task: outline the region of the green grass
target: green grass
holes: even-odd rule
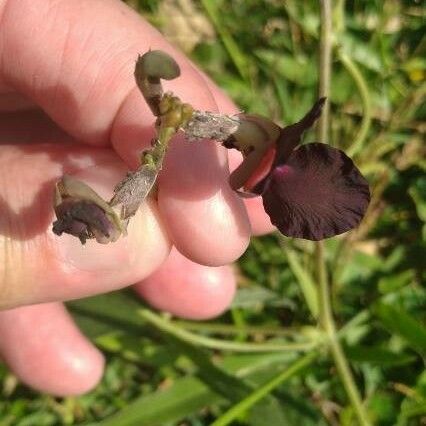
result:
[[[22,426],[99,424],[113,426],[224,424],[229,413],[237,414],[232,425],[357,425],[354,409],[342,380],[321,322],[321,298],[317,291],[317,253],[312,243],[269,236],[255,239],[239,262],[241,274],[239,290],[231,313],[208,323],[193,323],[146,315],[142,304],[126,291],[74,302],[67,305],[86,334],[105,352],[107,359],[106,373],[97,390],[78,398],[57,399],[31,391],[17,381],[4,367],[0,367],[0,425]],[[426,64],[425,58],[424,15],[420,2],[388,0],[345,3],[337,0],[334,15],[335,46],[331,83],[331,119],[330,144],[350,151],[373,187],[372,207],[359,230],[326,242],[323,265],[331,284],[330,300],[338,336],[367,416],[373,424],[407,426],[426,422],[426,375],[423,368],[426,354],[425,225],[426,194],[425,160],[422,154]],[[231,2],[202,0],[193,4],[215,30],[215,40],[201,41],[188,53],[245,111],[264,114],[284,124],[298,119],[317,97],[320,16],[318,2],[236,0]],[[171,25],[168,17],[160,14],[159,1],[130,2],[159,28]],[[305,349],[273,352],[242,352],[225,349],[230,342],[237,349],[254,343],[258,345],[309,344]],[[314,140],[313,132],[304,139]],[[220,346],[209,347],[211,341]]]

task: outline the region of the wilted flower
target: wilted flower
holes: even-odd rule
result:
[[[242,151],[245,156],[242,164],[231,174],[230,183],[234,190],[241,190],[242,194],[262,195],[264,207],[272,222],[285,236],[319,240],[340,234],[356,227],[363,217],[368,206],[370,198],[368,183],[348,156],[342,151],[322,143],[315,142],[299,146],[303,132],[312,126],[321,113],[325,98],[320,98],[302,120],[282,129],[268,120],[260,117],[241,115],[242,127],[231,139],[225,142],[225,146],[234,147]],[[251,136],[247,136],[245,126],[258,127],[257,132],[264,132],[263,140],[260,134],[254,136],[254,143]]]
[[[57,219],[53,224],[53,232],[59,236],[63,233],[67,233],[78,237],[83,245],[87,239],[95,238],[100,243],[107,243],[116,241],[123,231],[121,221],[113,210],[97,193],[84,183],[66,175],[56,184],[54,206]]]

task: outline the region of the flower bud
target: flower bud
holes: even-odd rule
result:
[[[173,58],[164,52],[157,50],[150,50],[143,55],[138,57],[134,74],[138,88],[139,88],[155,116],[160,115],[160,105],[163,95],[163,91],[160,79],[171,80],[180,75],[180,68]]]
[[[180,68],[174,59],[165,52],[158,50],[150,50],[138,58],[135,71],[136,78],[141,77],[146,78],[171,80],[180,76]]]

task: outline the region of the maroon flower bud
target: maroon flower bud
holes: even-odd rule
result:
[[[123,231],[121,222],[114,210],[98,194],[85,184],[77,180],[65,175],[56,185],[54,207],[57,219],[53,224],[53,232],[58,235],[65,233],[73,235],[79,238],[83,245],[87,239],[95,238],[100,243],[107,243],[116,241]]]
[[[321,113],[325,98],[321,98],[299,122],[281,129],[278,137],[273,143],[255,153],[248,154],[243,162],[230,177],[231,186],[235,189],[243,188],[245,192],[262,196],[265,210],[272,222],[285,236],[319,240],[340,234],[356,227],[362,219],[369,204],[370,196],[368,184],[350,158],[341,151],[321,143],[311,143],[297,147],[305,130],[312,126]]]

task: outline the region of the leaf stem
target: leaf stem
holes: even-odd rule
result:
[[[357,154],[362,148],[371,126],[371,101],[368,88],[364,78],[358,67],[352,60],[341,48],[337,50],[337,54],[341,62],[353,79],[358,89],[362,104],[363,107],[362,120],[360,127],[354,141],[347,151],[348,155],[353,156]]]
[[[219,350],[228,350],[238,352],[248,352],[252,353],[269,352],[298,351],[310,351],[317,343],[313,341],[286,343],[249,343],[224,340],[212,338],[200,335],[181,328],[169,320],[147,309],[138,310],[139,315],[159,329],[172,335],[179,339],[191,344]]]
[[[244,326],[237,326],[229,324],[217,323],[204,323],[181,320],[177,320],[173,322],[178,326],[191,330],[195,330],[203,332],[227,335],[238,334],[242,332],[248,335],[258,334],[278,336],[300,336],[303,331],[303,327],[291,328],[284,328],[276,326],[254,326],[250,325]]]
[[[298,282],[306,302],[311,313],[314,318],[318,318],[318,301],[316,289],[314,280],[310,274],[303,266],[294,250],[289,247],[283,236],[279,236],[279,243],[287,258],[288,263],[291,270],[295,276]]]

